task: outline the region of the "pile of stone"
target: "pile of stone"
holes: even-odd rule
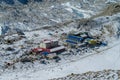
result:
[[[52,80],[119,80],[120,78],[120,70],[104,70],[102,71],[92,72],[88,72],[81,74],[73,74],[73,73],[65,77],[61,78],[51,79]]]

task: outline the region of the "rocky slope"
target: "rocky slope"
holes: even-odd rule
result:
[[[110,7],[107,11],[103,8],[105,8],[112,3],[120,2],[118,1],[120,0],[114,0],[114,2],[103,0],[101,1],[97,0],[91,1],[93,0],[86,1],[88,0],[75,0],[77,1],[69,0],[44,0],[41,2],[37,2],[33,0],[30,0],[28,4],[26,5],[21,5],[23,4],[17,5],[8,5],[1,3],[0,6],[0,21],[1,27],[7,26],[12,29],[17,28],[21,29],[22,30],[31,30],[33,29],[42,27],[50,25],[56,25],[57,23],[61,23],[67,21],[78,19],[90,17],[93,17],[90,19],[96,18],[91,16],[98,14],[100,15],[96,16],[96,17],[105,15],[109,14],[107,15],[111,14],[111,10],[113,14],[114,13],[118,13],[119,11],[119,4],[117,8],[117,9],[114,10],[114,5],[117,5],[115,4],[114,3],[113,7]],[[99,13],[103,11],[103,13],[99,14]],[[37,0],[39,1],[41,0]]]
[[[48,39],[58,39],[61,43],[62,46],[64,41],[64,40],[60,39],[63,33],[67,34],[73,31],[86,31],[91,32],[92,35],[98,37],[102,41],[108,41],[106,42],[111,43],[113,42],[120,37],[120,4],[118,3],[120,0],[113,0],[115,1],[109,0],[79,0],[73,1],[75,0],[29,0],[29,2],[25,4],[25,5],[18,2],[23,0],[13,0],[17,3],[13,5],[6,5],[5,1],[3,1],[0,5],[0,44],[1,42],[0,49],[0,75],[4,74],[2,73],[8,73],[8,74],[14,71],[22,71],[26,70],[31,69],[35,70],[39,68],[42,69],[47,69],[50,67],[56,66],[55,60],[44,60],[49,64],[45,65],[40,64],[40,57],[31,55],[29,52],[32,49],[39,46],[41,41],[47,38]],[[109,70],[105,70],[103,71],[93,72],[89,72],[82,74],[73,74],[63,78],[54,79],[57,80],[77,80],[81,79],[86,80],[90,79],[95,80],[109,80],[119,79],[119,71]],[[66,63],[67,63],[73,60],[70,59],[74,59],[82,57],[85,55],[90,54],[94,52],[94,49],[86,49],[82,51],[81,47],[79,52],[77,52],[77,49],[72,49],[73,52],[71,52],[67,51],[61,55],[59,55],[62,60],[61,62],[57,64],[58,65]],[[24,64],[21,60],[27,56],[30,62],[31,63],[27,62]],[[17,30],[20,34],[13,34],[11,33],[16,33]],[[32,59],[36,58],[38,59],[31,61],[31,57]],[[25,35],[21,35],[22,32]],[[39,3],[35,1],[40,1]],[[4,77],[3,75],[4,80],[6,80]],[[89,53],[86,52],[89,51]]]
[[[105,71],[100,71],[94,72],[90,71],[92,72],[88,72],[81,74],[75,74],[73,73],[67,76],[62,78],[52,79],[50,80],[120,80],[120,71],[118,70],[119,71],[115,70],[103,70]]]

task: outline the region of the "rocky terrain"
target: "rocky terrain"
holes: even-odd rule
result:
[[[89,17],[98,14],[102,16],[103,15],[108,15],[113,13],[119,12],[118,6],[116,10],[118,10],[118,11],[113,11],[115,6],[119,5],[119,4],[115,4],[113,5],[107,4],[106,6],[105,2],[108,3],[109,1],[108,2],[103,0],[99,2],[99,0],[97,1],[83,1],[85,0],[78,1],[80,0],[73,2],[72,0],[68,2],[67,0],[63,1],[64,0],[56,1],[46,1],[48,0],[41,2],[35,2],[33,5],[32,1],[26,5],[15,5],[11,6],[11,5],[0,4],[1,5],[0,10],[0,17],[1,27],[7,26],[11,29],[18,28],[24,30],[31,30],[35,28],[38,28],[46,26],[53,25],[51,26],[58,24],[56,23],[61,23],[72,20],[77,19],[86,18],[87,16]],[[105,8],[109,5],[109,9],[105,9],[105,10],[103,9],[103,6]],[[90,11],[86,12],[84,12],[88,10]],[[99,14],[101,11],[102,13],[101,14]],[[103,11],[103,13],[102,11],[103,10],[105,11]]]
[[[94,71],[84,73],[82,74],[75,74],[70,70],[69,74],[72,74],[65,77],[52,79],[53,78],[58,76],[56,75],[55,77],[54,71],[54,67],[57,71],[56,67],[66,64],[70,64],[72,68],[72,63],[79,61],[92,55],[93,55],[101,53],[105,53],[105,51],[109,51],[106,53],[112,52],[107,50],[114,48],[115,46],[116,48],[115,42],[119,42],[120,34],[120,0],[75,0],[77,1],[71,0],[23,0],[11,0],[11,3],[9,3],[10,0],[6,1],[0,0],[0,55],[0,80],[7,80],[6,74],[7,75],[11,78],[8,80],[27,80],[28,78],[31,80],[36,80],[33,77],[37,75],[38,80],[47,80],[48,78],[53,80],[119,80],[120,77],[120,73],[118,69],[116,70],[108,70],[110,68],[103,68],[107,70],[102,71],[97,70],[97,72],[92,72]],[[73,48],[65,45],[67,37],[67,35],[78,32],[87,32],[92,38],[101,42],[103,42],[107,43],[107,46],[96,46],[92,48],[88,46],[83,47],[77,47]],[[59,41],[59,45],[65,46],[65,51],[62,53],[57,55],[57,60],[55,59],[49,59],[41,55],[39,55],[31,53],[32,49],[39,47],[42,42],[47,39],[56,39]],[[42,70],[46,70],[42,72],[45,74],[48,69],[49,76],[45,78],[45,75],[38,75],[40,76],[38,78],[37,72],[38,71],[41,73]],[[51,77],[49,70],[51,70],[51,68],[53,69],[51,73],[52,74],[54,74],[54,77]],[[96,57],[96,64],[100,62],[102,59],[98,60]],[[112,57],[109,55],[114,62],[112,53]],[[82,43],[86,43],[87,40],[82,42]],[[108,58],[104,59],[109,62]],[[114,53],[118,54],[117,57],[120,55],[116,52]],[[64,71],[64,67],[63,67],[59,69],[63,69]],[[27,79],[23,79],[21,78],[26,78],[27,76]],[[110,60],[110,61],[112,65],[112,61]],[[119,63],[118,66],[116,67],[119,67]],[[119,45],[119,43],[116,44]],[[86,64],[88,63],[83,63]],[[75,70],[77,69],[72,69]],[[30,73],[33,72],[35,73]],[[32,76],[31,78],[30,75]]]
[[[118,70],[119,71],[115,70],[106,70],[102,71],[92,72],[92,71],[81,74],[75,74],[73,73],[67,76],[62,78],[52,79],[50,80],[120,80],[120,71]]]

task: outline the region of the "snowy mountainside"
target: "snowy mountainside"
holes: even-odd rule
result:
[[[98,80],[115,80],[119,79],[120,62],[120,7],[119,0],[75,0],[77,1],[71,0],[45,0],[42,2],[33,2],[36,1],[42,1],[40,0],[30,0],[26,5],[20,4],[8,5],[3,2],[0,5],[0,62],[0,80],[46,80],[51,79],[56,80],[63,79],[63,80],[81,78],[88,80],[88,78]],[[54,55],[57,54],[57,59],[50,59],[43,55],[32,52],[34,48],[39,48],[41,43],[49,39],[54,41],[54,39],[59,41],[59,46],[65,46],[65,51],[60,54],[54,53]],[[89,38],[82,41],[79,46],[73,47],[67,46],[66,42],[66,38],[69,34],[78,32],[80,32],[89,34]],[[90,37],[93,41],[98,41],[98,46],[93,47],[86,44]],[[76,73],[69,76],[66,76],[72,73]],[[86,43],[85,47],[81,45]],[[91,70],[93,72],[87,72]],[[64,78],[58,78],[62,76]],[[19,1],[15,0],[13,1]],[[84,39],[84,35],[83,36]]]
[[[106,8],[107,5],[109,5],[108,2],[113,2],[108,0],[109,1],[103,0],[101,1],[97,0],[93,1],[81,0],[80,1],[78,0],[74,1],[70,0],[64,0],[56,1],[56,0],[51,2],[51,0],[46,1],[48,0],[38,3],[31,3],[33,2],[26,4],[28,5],[17,5],[13,6],[9,5],[5,5],[1,3],[0,12],[0,23],[3,28],[6,24],[10,29],[18,28],[22,30],[31,30],[33,29],[51,25],[52,26],[56,25],[58,23],[62,23],[66,21],[75,20],[73,19],[89,18],[101,12],[98,12],[104,9],[102,8]],[[115,3],[119,2],[119,0],[114,0],[114,4]]]

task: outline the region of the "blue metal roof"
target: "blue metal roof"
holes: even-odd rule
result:
[[[78,43],[71,40],[66,40],[67,43],[76,44]]]
[[[81,37],[72,35],[68,35],[68,37],[67,38],[71,40],[83,41],[82,40],[84,39]]]

